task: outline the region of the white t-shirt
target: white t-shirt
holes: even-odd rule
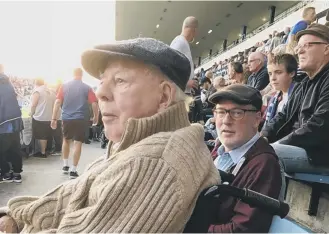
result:
[[[284,93],[286,94],[283,94],[282,99],[279,103],[277,109],[277,113],[282,111],[285,104],[287,103],[288,99],[288,93]]]
[[[39,100],[37,104],[35,112],[33,116],[34,119],[38,121],[51,121],[52,117],[52,113],[54,104],[56,97],[54,93],[50,91],[45,85],[38,87],[33,91],[33,95],[36,92],[40,93],[39,94]]]
[[[190,47],[189,43],[188,42],[184,36],[180,35],[178,35],[171,43],[170,47],[177,50],[185,55],[188,59],[190,61],[191,71],[190,75],[189,80],[193,79],[194,75],[194,64],[192,58]],[[186,87],[185,92],[186,93],[190,94],[191,93],[191,89]]]

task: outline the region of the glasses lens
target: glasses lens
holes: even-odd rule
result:
[[[237,119],[242,119],[244,116],[244,111],[239,109],[233,109],[235,110],[231,110],[230,113],[232,118]]]
[[[226,111],[224,110],[216,110],[216,116],[220,118],[224,118],[226,114]]]

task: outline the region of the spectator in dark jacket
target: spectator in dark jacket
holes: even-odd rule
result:
[[[308,77],[296,85],[285,107],[271,120],[265,125],[261,135],[268,138],[269,143],[276,142],[271,146],[275,149],[286,172],[291,173],[295,172],[316,173],[329,172],[329,139],[328,135],[329,129],[329,28],[323,25],[317,24],[313,24],[307,29],[302,31],[297,34],[298,45],[296,49],[299,58],[300,68],[306,72]]]
[[[258,52],[255,52],[251,53],[248,59],[248,64],[250,72],[252,72],[248,79],[247,84],[248,85],[257,89],[260,91],[264,89],[269,83],[269,78],[265,62],[265,57],[262,53]]]
[[[215,87],[213,86],[211,81],[210,78],[206,77],[202,82],[201,84],[203,88],[203,91],[205,95],[205,103],[207,103],[207,107],[209,108],[213,108],[214,106],[213,104],[209,102],[209,96],[216,92],[217,91]]]
[[[262,104],[262,97],[257,89],[245,85],[237,84],[233,84],[212,95],[209,100],[217,105],[214,111],[216,120],[216,126],[219,140],[222,144],[218,149],[218,156],[214,162],[218,169],[236,175],[231,185],[240,188],[247,188],[277,199],[280,193],[282,183],[279,163],[276,155],[273,149],[258,133],[258,129],[261,119],[261,115],[260,111]],[[265,211],[259,208],[253,208],[239,200],[232,197],[226,197],[222,196],[221,202],[218,206],[218,211],[213,224],[209,227],[208,232],[215,233],[237,233],[241,232],[250,233],[260,232],[264,233],[268,232],[272,221],[272,215]]]
[[[0,63],[0,167],[1,171],[0,178],[0,183],[5,182],[15,182],[19,183],[22,181],[20,174],[22,170],[22,156],[20,150],[20,131],[23,130],[23,124],[21,116],[21,112],[16,98],[16,94],[13,87],[8,78],[4,73],[4,68]],[[10,173],[10,167],[8,162],[11,162],[13,169],[13,173]]]

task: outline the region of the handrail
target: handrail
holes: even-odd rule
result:
[[[263,31],[270,26],[285,18],[292,13],[304,7],[308,4],[312,2],[314,2],[314,0],[304,0],[293,6],[276,16],[273,23],[271,24],[268,22],[265,23],[252,31],[245,36],[244,40],[241,39],[243,38],[239,38],[238,43],[232,43],[228,46],[226,51],[231,49],[232,48],[237,46],[244,41],[250,38]],[[222,48],[219,51],[210,56],[208,56],[201,60],[201,63],[199,67],[213,59],[218,57],[225,52]]]

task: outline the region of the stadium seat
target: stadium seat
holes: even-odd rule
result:
[[[327,187],[329,183],[329,175],[315,174],[301,173],[287,174],[286,172],[286,178],[299,181],[310,184],[310,185],[312,189],[311,195],[309,203],[308,215],[312,216],[316,216],[317,214],[318,207],[321,194],[324,190],[324,187]]]
[[[297,180],[304,181],[308,182],[315,183],[329,184],[329,175],[314,174],[300,173],[295,173],[293,174],[286,174],[286,177]]]
[[[293,221],[289,219],[286,218],[282,219],[280,217],[276,216],[274,216],[272,222],[269,232],[270,233],[313,233],[309,230],[306,230],[308,229],[302,227]]]

